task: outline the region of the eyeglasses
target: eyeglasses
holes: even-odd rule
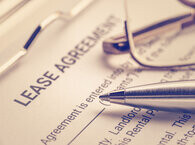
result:
[[[70,11],[65,13],[60,11],[55,12],[50,15],[39,24],[30,37],[22,48],[18,50],[18,49],[9,50],[0,48],[0,74],[6,70],[10,67],[26,54],[28,50],[34,41],[43,30],[49,25],[53,23],[53,22],[57,20],[62,19],[66,22],[67,22],[71,20],[87,7],[95,0],[80,0],[80,1],[76,3],[76,4]]]
[[[108,39],[103,42],[103,48],[105,53],[112,54],[130,53],[130,56],[140,65],[144,67],[155,68],[168,68],[183,67],[195,65],[195,10],[194,12],[195,4],[195,0],[171,0],[138,0],[134,1],[130,0],[125,0],[125,10],[126,14],[125,29],[126,35],[121,35],[115,36]],[[132,33],[131,29],[138,29]],[[166,17],[169,16],[169,18]]]

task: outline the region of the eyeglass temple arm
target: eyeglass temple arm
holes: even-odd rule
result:
[[[153,36],[157,34],[162,33],[170,29],[175,29],[177,28],[179,30],[183,29],[193,24],[195,24],[195,17],[194,13],[189,13],[182,15],[159,22],[148,26],[138,30],[132,33],[135,45],[136,45],[137,42],[142,42],[140,41],[150,36]],[[113,37],[111,37],[107,39],[103,42],[103,49],[105,53],[112,54],[121,54],[126,53],[130,51],[130,48],[129,43],[127,38],[127,34],[126,34],[120,34]],[[127,31],[125,32],[127,33]]]
[[[66,13],[64,13],[60,11],[55,12],[50,15],[39,24],[41,25],[37,26],[37,27],[32,34],[25,44],[23,48],[22,47],[18,53],[17,53],[6,62],[2,65],[0,65],[0,74],[6,70],[10,67],[17,61],[27,53],[27,51],[37,37],[39,33],[45,29],[48,26],[55,21],[59,19],[65,19],[63,20],[68,21],[75,17],[77,15],[93,2],[95,0],[81,0],[70,12]]]
[[[0,67],[0,74],[10,67],[18,60],[26,54],[28,49],[32,43],[41,31],[43,30],[50,24],[56,20],[60,18],[65,18],[67,21],[67,16],[63,13],[59,11],[60,12],[55,12],[45,19],[34,31],[30,37],[27,41],[23,48],[19,49],[21,50],[19,51],[12,57],[6,62],[2,65]]]
[[[38,26],[37,27],[32,34],[25,44],[24,47],[24,49],[28,50],[29,47],[37,36],[38,36],[38,34],[42,31],[53,22],[58,19],[63,18],[61,19],[67,20],[66,16],[62,12],[58,11],[59,12],[56,12],[52,14],[47,18]]]

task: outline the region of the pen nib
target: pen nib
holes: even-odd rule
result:
[[[103,101],[109,101],[110,99],[108,94],[103,94],[105,95],[100,95],[99,98],[100,99]]]

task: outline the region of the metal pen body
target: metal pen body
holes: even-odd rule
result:
[[[111,102],[112,103],[126,105],[137,107],[146,108],[158,108],[162,110],[168,110],[166,111],[173,110],[195,110],[195,80],[193,81],[184,81],[176,82],[160,83],[145,85],[128,88],[124,90],[112,92],[108,94],[100,96],[100,99]]]

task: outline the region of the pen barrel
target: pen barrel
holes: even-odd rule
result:
[[[131,106],[135,106],[145,108],[159,108],[163,109],[168,110],[182,109],[195,110],[195,81],[184,81],[180,82],[160,83],[156,84],[146,85],[135,87],[129,88],[124,91],[124,103],[129,105]]]

